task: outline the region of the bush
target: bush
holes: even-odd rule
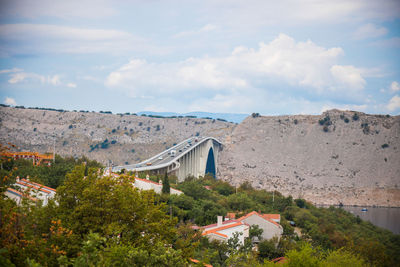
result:
[[[359,115],[356,113],[354,113],[354,115],[352,117],[353,120],[356,121],[359,119]]]
[[[328,126],[332,124],[330,120],[330,118],[331,117],[327,116],[324,118],[319,120],[319,124],[322,126],[323,125]]]
[[[255,118],[259,117],[261,115],[258,113],[252,113],[252,117]]]
[[[298,124],[298,120],[296,118],[294,121],[295,126],[296,125]]]
[[[345,123],[349,123],[349,119],[346,117],[345,116],[344,121]]]
[[[325,125],[323,128],[324,133],[325,132],[328,132],[329,130],[328,126]]]
[[[389,147],[390,146],[386,143],[381,146],[383,150],[384,149]]]

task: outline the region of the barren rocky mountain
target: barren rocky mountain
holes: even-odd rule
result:
[[[107,166],[110,162],[117,165],[136,163],[164,150],[172,145],[192,136],[198,135],[215,137],[219,139],[224,139],[226,135],[230,134],[235,124],[218,120],[190,118],[186,117],[180,118],[156,118],[132,115],[122,115],[88,112],[72,112],[4,107],[0,107],[0,143],[6,143],[11,142],[19,147],[21,151],[53,152],[54,143],[56,153],[65,156],[80,156],[85,155],[91,159],[95,159]]]
[[[304,198],[319,204],[371,205],[390,206],[400,206],[400,116],[369,115],[361,113],[332,110],[317,116],[300,116],[249,117],[236,127],[230,136],[226,138],[224,149],[219,160],[219,170],[220,178],[238,185],[247,179],[254,187],[270,190],[274,189],[286,195]]]
[[[250,116],[238,125],[218,120],[187,118],[153,118],[143,116],[80,112],[62,112],[46,110],[0,107],[0,142],[4,144],[10,142],[17,145],[21,151],[53,152],[53,143],[57,154],[77,156],[85,155],[106,165],[111,162],[115,164],[135,163],[145,159],[191,136],[199,135],[216,137],[224,143],[218,162],[218,178],[237,185],[248,180],[255,188],[274,189],[286,195],[305,198],[315,203],[322,204],[400,206],[400,116],[370,115],[358,112],[331,110],[317,116],[300,115],[294,116]]]

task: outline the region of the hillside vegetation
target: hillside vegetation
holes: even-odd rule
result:
[[[131,186],[134,177],[125,174],[115,178],[101,176],[97,168],[87,168],[87,164],[76,164],[57,188],[56,203],[51,200],[45,208],[38,203],[25,202],[19,207],[12,201],[0,197],[0,213],[2,217],[0,224],[0,264],[8,266],[107,266],[189,266],[191,257],[216,266],[273,266],[272,259],[283,256],[288,259],[287,266],[399,266],[400,236],[372,225],[341,209],[333,208],[317,208],[303,199],[295,199],[275,193],[255,189],[248,183],[243,183],[237,189],[222,181],[218,181],[211,177],[196,179],[190,178],[180,184],[174,184],[172,178],[171,185],[180,189],[186,194],[178,196],[165,194],[158,195],[151,191],[139,191]],[[281,223],[284,230],[281,240],[261,240],[258,252],[252,250],[250,239],[246,240],[244,246],[240,246],[234,238],[225,243],[211,242],[191,228],[192,224],[204,225],[216,222],[216,216],[234,212],[238,217],[254,210],[271,213],[278,213],[282,215]],[[1,173],[0,193],[13,182],[18,169],[13,168],[9,171]],[[294,221],[302,234],[297,235],[288,220]],[[250,237],[261,235],[259,229],[251,228]],[[24,166],[19,161],[13,166]],[[55,183],[51,179],[46,184]],[[161,177],[150,177],[157,180]]]

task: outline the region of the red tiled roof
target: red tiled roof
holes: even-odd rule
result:
[[[231,228],[242,225],[245,225],[241,222],[237,222],[239,223],[236,223],[228,225],[223,226],[207,231],[203,232],[202,235],[208,235],[206,234],[217,233],[215,232],[219,231]]]
[[[34,185],[47,189],[51,191],[57,192],[56,191],[56,189],[51,188],[37,183],[35,182],[24,179],[21,179],[22,181],[27,182]]]
[[[30,199],[34,201],[37,201],[37,199],[26,194],[21,193],[21,192],[16,190],[12,188],[7,188],[7,192],[8,191],[17,195],[21,197],[24,197]]]
[[[200,263],[200,261],[195,259],[190,258],[189,260],[195,263]],[[214,267],[212,265],[203,263],[205,267]]]
[[[222,222],[223,226],[225,224],[236,222],[236,223],[240,221],[238,220],[229,220],[228,221],[224,221]],[[217,223],[213,224],[212,224],[204,226],[201,228],[208,229],[206,228],[211,228],[217,226]]]
[[[262,217],[266,218],[264,219],[275,220],[280,220],[280,214],[262,214]]]
[[[227,213],[227,217],[231,219],[235,219],[236,215],[236,214],[232,212],[228,212],[230,213]]]
[[[206,235],[212,235],[213,234],[221,236],[225,238],[229,237],[228,236],[224,234],[217,232],[211,232],[207,234],[203,234]]]
[[[51,192],[47,190],[42,188],[29,183],[30,182],[15,182],[18,184],[32,188],[46,193],[51,193]]]
[[[259,214],[258,212],[254,211],[247,214],[248,215],[243,216],[236,220],[241,221],[253,215],[257,215],[262,218],[278,226],[282,226],[281,225],[271,219],[267,218],[269,216],[264,217],[264,215],[271,215],[269,214]],[[270,214],[273,215],[275,214]]]

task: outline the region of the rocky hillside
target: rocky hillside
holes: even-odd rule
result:
[[[72,112],[0,107],[0,142],[4,144],[10,142],[18,146],[22,151],[53,152],[54,142],[56,153],[65,156],[73,155],[79,157],[83,155],[107,165],[111,162],[117,165],[136,163],[164,150],[176,143],[194,135],[211,136],[221,139],[225,139],[226,135],[230,134],[235,124],[218,120],[190,118],[186,117],[180,118],[156,118],[132,115],[120,115],[86,112]]]
[[[0,107],[0,143],[14,143],[22,150],[44,152],[52,152],[54,141],[57,154],[77,156],[85,155],[106,165],[111,162],[115,164],[135,163],[147,158],[188,137],[198,135],[215,137],[225,143],[218,162],[218,177],[233,184],[240,184],[247,180],[255,187],[270,190],[274,189],[288,195],[305,198],[319,204],[330,204],[400,206],[400,116],[369,115],[357,112],[332,110],[318,116],[250,116],[239,125],[217,120],[189,118],[155,118],[131,115],[120,115],[80,112],[61,112],[45,110]]]
[[[239,184],[246,180],[250,182],[254,187],[280,191],[286,195],[305,198],[319,204],[371,205],[390,206],[400,206],[400,116],[393,117],[380,115],[369,115],[361,113],[332,110],[317,116],[300,116],[249,117],[234,129],[231,135],[227,136],[225,147],[219,160],[219,174],[221,178],[233,184]]]

